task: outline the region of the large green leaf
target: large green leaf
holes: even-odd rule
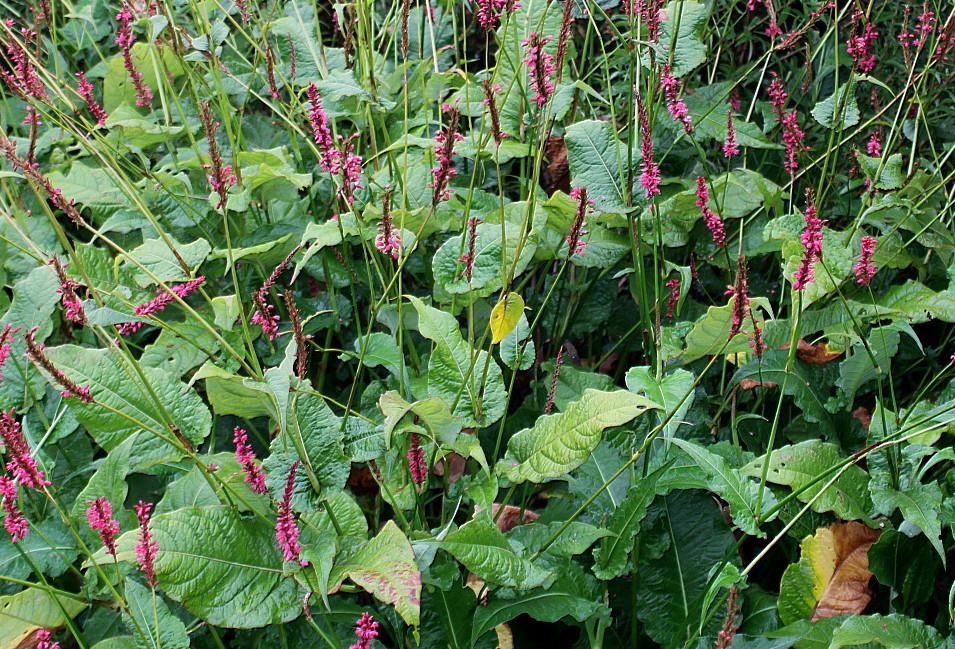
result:
[[[53,329],[52,315],[59,300],[59,283],[55,272],[52,267],[45,265],[33,269],[14,286],[12,303],[0,322],[0,326],[10,324],[21,328],[20,334],[36,327],[35,338],[40,344],[49,336]],[[44,379],[24,356],[25,342],[21,335],[13,335],[9,341],[10,353],[3,367],[3,375],[0,381],[0,405],[4,409],[15,407],[26,409],[43,394]]]
[[[731,528],[726,523],[722,513],[709,494],[694,490],[676,492],[657,501],[651,510],[654,519],[645,522],[641,540],[640,560],[635,572],[637,599],[636,610],[647,634],[665,649],[683,647],[686,641],[697,637],[703,620],[703,606],[708,587],[710,570],[726,558],[734,556],[732,550],[736,544]],[[716,633],[723,616],[714,616],[703,629],[704,633]]]
[[[830,649],[839,649],[845,646],[860,646],[875,643],[890,649],[940,649],[951,645],[936,630],[921,620],[896,614],[886,615],[875,614],[866,616],[860,615],[849,616],[833,633]]]
[[[467,294],[477,297],[486,297],[501,289],[507,279],[519,276],[524,271],[536,252],[536,245],[524,236],[519,226],[505,222],[502,240],[502,225],[493,223],[479,223],[475,229],[473,266],[470,279],[464,275],[464,263],[460,260],[462,253],[468,249],[467,240],[470,235],[466,232],[449,238],[436,252],[432,261],[433,280],[451,294]]]
[[[604,429],[625,424],[650,408],[661,407],[647,398],[623,390],[604,392],[587,388],[579,400],[568,404],[564,412],[541,416],[533,427],[516,433],[509,441],[506,456],[497,466],[497,471],[515,483],[527,481],[540,482],[565,475],[583,463],[600,440]]]
[[[335,566],[329,581],[334,585],[346,576],[380,600],[393,606],[408,625],[419,626],[420,619],[421,576],[416,563],[414,553],[408,540],[393,521],[388,521],[380,532],[357,552]]]
[[[660,42],[672,51],[671,71],[674,76],[682,77],[689,73],[706,60],[706,48],[700,36],[705,26],[709,13],[708,6],[699,2],[689,0],[669,2],[661,12],[663,19],[660,26]]]
[[[57,577],[70,568],[73,561],[80,553],[76,539],[58,518],[48,518],[31,528],[29,533],[16,544],[12,543],[8,534],[4,533],[0,538],[0,574],[10,578],[25,580],[38,569],[50,577]]]
[[[157,593],[131,579],[126,579],[124,592],[129,606],[129,613],[124,614],[127,625],[133,633],[135,646],[139,649],[189,649],[190,641],[183,622],[171,613],[167,605]]]
[[[86,501],[102,496],[108,500],[114,508],[118,508],[126,501],[127,487],[125,480],[129,467],[129,460],[134,445],[138,437],[138,433],[134,433],[112,450],[102,462],[85,487],[76,498],[71,514],[75,518],[81,518],[84,514],[87,507]]]
[[[0,647],[19,647],[18,641],[40,628],[52,628],[64,625],[66,621],[64,614],[71,618],[87,607],[85,603],[69,598],[50,594],[38,588],[30,588],[15,594],[0,597]]]
[[[108,451],[118,446],[131,435],[138,432],[139,443],[133,448],[130,461],[135,466],[143,467],[180,458],[183,454],[170,440],[177,436],[166,424],[159,404],[171,418],[179,433],[195,447],[208,435],[211,429],[211,416],[201,398],[174,375],[159,368],[141,368],[155,399],[133,369],[122,365],[117,350],[82,348],[71,344],[47,349],[49,358],[76,383],[88,386],[96,402],[83,403],[76,399],[68,400],[76,417],[101,447]]]
[[[229,506],[191,507],[152,517],[151,528],[159,549],[155,564],[157,577],[163,591],[193,614],[214,625],[232,628],[253,628],[292,620],[301,613],[304,593],[295,580],[283,574],[284,561],[275,540],[273,526],[260,519],[245,518]],[[132,544],[132,534],[125,534],[122,540],[127,547]],[[123,558],[133,558],[125,552]]]
[[[600,607],[600,603],[584,599],[575,594],[561,592],[550,589],[545,589],[511,599],[489,601],[486,606],[478,607],[473,619],[471,633],[471,646],[475,644],[482,635],[498,625],[513,619],[520,615],[525,615],[542,622],[555,622],[569,615],[578,622],[583,622],[592,616]]]
[[[549,574],[518,555],[508,542],[503,533],[485,516],[478,516],[440,540],[440,547],[448,551],[470,571],[476,574],[488,582],[527,589],[539,586]]]
[[[596,201],[596,208],[602,212],[621,213],[626,211],[624,200],[623,169],[625,162],[613,125],[609,122],[597,120],[586,120],[566,126],[564,140],[567,150],[567,157],[570,168],[572,185],[586,187],[588,199]]]
[[[906,523],[914,526],[924,534],[945,562],[946,555],[942,544],[940,514],[943,497],[939,483],[934,481],[924,484],[910,484],[901,489],[895,489],[885,479],[881,478],[872,480],[871,487],[872,501],[879,512],[890,516],[897,508],[901,511]]]
[[[868,552],[869,568],[880,584],[891,588],[901,599],[902,609],[908,610],[925,604],[932,595],[935,585],[935,576],[941,568],[939,560],[928,548],[926,539],[919,537],[912,538],[895,530],[885,530],[876,543],[871,546]]]
[[[868,493],[869,476],[864,470],[851,464],[833,484],[823,491],[830,478],[819,479],[822,475],[831,471],[845,461],[836,445],[818,440],[808,440],[801,443],[774,450],[771,456],[767,477],[768,482],[789,486],[796,492],[796,497],[803,502],[813,501],[812,509],[817,512],[833,511],[843,520],[867,519],[871,504]],[[760,478],[767,458],[762,456],[740,469],[745,475]]]
[[[856,83],[852,78],[842,85],[831,95],[827,99],[819,101],[812,109],[811,114],[821,125],[827,128],[841,130],[854,126],[859,122],[860,114],[855,93]]]
[[[155,280],[146,273],[147,271],[163,282],[169,282],[187,280],[192,277],[179,261],[181,259],[189,269],[195,270],[205,259],[211,250],[211,246],[205,239],[199,238],[191,241],[187,244],[181,244],[173,240],[156,238],[147,240],[129,252],[129,256],[146,270],[140,270],[137,265],[136,280],[139,285],[144,287],[153,284]]]
[[[447,404],[456,404],[452,413],[461,418],[466,426],[477,427],[486,427],[498,420],[504,413],[506,396],[501,369],[497,363],[486,351],[473,349],[462,337],[457,321],[451,314],[427,305],[417,298],[409,295],[409,300],[418,312],[418,327],[421,335],[436,343],[429,359],[427,383],[429,395],[442,397]]]
[[[594,551],[594,573],[599,579],[608,580],[622,575],[627,566],[627,559],[640,532],[642,521],[646,514],[647,508],[655,496],[656,482],[659,475],[657,471],[640,480],[628,489],[625,499],[615,510],[606,525],[612,536],[602,538],[600,544]]]
[[[769,490],[763,490],[760,512],[756,510],[759,493],[758,485],[749,479],[741,469],[735,469],[722,457],[691,441],[672,438],[672,443],[677,445],[695,461],[708,476],[707,487],[729,504],[732,517],[739,529],[748,535],[766,536],[760,532],[759,525],[770,520],[773,516],[769,513],[777,500]]]
[[[675,437],[675,432],[683,422],[683,418],[693,403],[695,396],[693,392],[694,375],[685,369],[676,369],[659,379],[651,373],[651,367],[632,367],[625,376],[626,385],[629,390],[638,394],[643,394],[663,408],[657,417],[661,421],[670,415],[670,419],[663,429],[665,437]]]

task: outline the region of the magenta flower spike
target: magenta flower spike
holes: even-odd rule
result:
[[[110,553],[116,556],[116,536],[119,532],[119,525],[112,515],[111,503],[102,495],[93,500],[88,500],[84,503],[89,505],[85,513],[89,527],[98,533],[100,540]]]
[[[857,261],[853,268],[853,272],[857,282],[861,284],[868,284],[877,272],[877,266],[871,261],[874,254],[877,238],[866,235],[861,238],[860,245],[860,253]]]
[[[825,220],[818,218],[815,205],[810,201],[804,212],[805,225],[800,237],[804,250],[799,266],[793,278],[793,289],[802,290],[814,279],[814,266],[816,261],[821,258],[822,253],[823,237],[822,229],[826,222]]]
[[[296,561],[302,566],[310,565],[307,560],[300,558],[301,547],[299,543],[299,530],[291,508],[291,499],[293,494],[295,474],[301,460],[296,460],[291,464],[282,498],[278,508],[278,515],[275,530],[275,537],[286,561]]]
[[[244,480],[254,492],[262,494],[267,493],[265,480],[265,476],[260,466],[255,463],[256,457],[251,447],[248,443],[247,431],[239,427],[235,427],[233,433],[233,441],[235,445],[235,455],[236,459],[243,467],[245,475]]]
[[[157,554],[158,543],[154,540],[149,526],[153,504],[140,500],[134,508],[139,524],[139,534],[135,548],[138,564],[143,572],[148,585],[154,587],[159,584],[155,571],[155,562]]]
[[[357,619],[355,632],[357,639],[348,649],[370,649],[371,640],[378,636],[378,627],[379,625],[369,613],[365,612]]]
[[[549,96],[554,93],[555,88],[552,76],[556,71],[555,57],[544,50],[544,46],[547,41],[552,40],[552,36],[542,36],[536,32],[531,32],[528,37],[522,40],[522,44],[526,49],[526,55],[521,61],[527,65],[531,88],[535,93],[532,99],[540,108],[545,104]]]
[[[16,482],[6,474],[0,474],[0,509],[3,513],[4,519],[4,528],[11,537],[11,541],[15,543],[24,537],[28,530],[28,523],[19,510],[17,503],[18,493]]]
[[[709,206],[709,192],[707,183],[703,176],[696,176],[696,193],[697,199],[695,205],[701,209],[704,221],[712,236],[713,243],[718,246],[725,246],[726,242],[725,237],[725,232],[723,223],[719,216],[714,213]]]

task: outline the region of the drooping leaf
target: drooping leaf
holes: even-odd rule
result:
[[[868,569],[868,550],[879,537],[880,532],[856,522],[835,522],[828,528],[819,528],[815,535],[806,537],[801,544],[801,554],[799,562],[789,566],[783,574],[778,605],[781,619],[788,624],[800,619],[812,621],[845,613],[861,613],[872,598],[867,584],[872,576]]]
[[[794,490],[798,499],[803,502],[812,502],[812,509],[818,513],[832,511],[845,520],[867,519],[871,501],[868,494],[869,476],[864,470],[852,464],[828,487],[829,478],[819,479],[845,461],[836,445],[818,440],[808,440],[799,444],[783,447],[772,452],[767,478],[768,482],[789,486]],[[764,455],[743,467],[742,471],[749,476],[761,478],[766,459]]]
[[[939,560],[928,548],[926,539],[919,537],[912,538],[895,530],[885,530],[877,542],[871,546],[868,552],[870,570],[881,584],[890,588],[901,597],[902,607],[907,610],[925,604],[931,596],[935,586],[935,576],[941,568]]]
[[[522,614],[542,622],[555,622],[567,616],[571,617],[580,623],[587,620],[599,609],[600,603],[584,599],[574,594],[559,592],[548,588],[511,599],[490,601],[486,606],[479,607],[474,616],[472,624],[471,645],[475,644],[482,635],[498,625],[513,619]]]
[[[622,155],[621,148],[612,124],[606,121],[592,120],[584,120],[567,126],[564,137],[571,174],[572,185],[586,187],[588,199],[596,201],[596,208],[602,212],[613,213],[621,213],[625,211],[622,171],[626,160]]]
[[[417,298],[408,296],[418,313],[420,334],[436,343],[428,364],[428,392],[433,396],[440,396],[447,404],[457,404],[452,411],[468,426],[488,426],[503,416],[506,397],[501,369],[487,352],[474,350],[462,337],[457,321],[451,314],[427,305]]]
[[[71,512],[74,518],[82,518],[87,507],[86,502],[101,496],[106,498],[114,508],[118,508],[125,502],[127,491],[125,480],[129,466],[129,459],[139,434],[133,433],[110,452],[97,469],[85,487],[77,497]]]
[[[191,644],[184,625],[180,619],[173,615],[159,594],[131,579],[126,579],[124,592],[131,612],[124,615],[128,627],[133,633],[134,643],[137,649],[188,649]]]
[[[469,570],[488,582],[525,589],[529,589],[539,585],[547,578],[548,573],[518,555],[508,542],[503,533],[485,516],[478,516],[449,534],[440,541],[440,547],[446,550]]]
[[[191,278],[189,271],[184,268],[180,260],[190,269],[195,270],[208,255],[212,246],[204,239],[196,239],[187,244],[181,244],[171,239],[156,239],[147,239],[143,244],[129,251],[129,257],[139,263],[134,272],[137,283],[144,288],[156,282],[147,272],[164,282],[184,281]],[[146,270],[140,270],[139,266]]]
[[[700,36],[706,23],[710,11],[707,5],[691,0],[684,1],[678,0],[667,4],[661,12],[663,19],[660,25],[660,43],[672,44],[672,54],[671,73],[677,77],[683,77],[692,71],[706,60],[706,48]]]
[[[603,538],[594,552],[594,573],[599,579],[606,580],[616,578],[623,573],[627,565],[627,559],[632,550],[641,528],[641,523],[646,514],[647,508],[655,496],[656,482],[660,472],[656,471],[641,479],[627,490],[626,496],[610,517],[606,527],[613,535]]]
[[[341,563],[335,565],[329,583],[337,583],[345,576],[383,602],[391,604],[406,623],[418,627],[420,620],[421,575],[415,562],[414,553],[408,540],[393,521],[388,521],[380,532],[357,552]]]
[[[839,649],[846,646],[861,646],[875,643],[890,649],[939,649],[950,646],[937,630],[921,620],[896,614],[886,615],[874,614],[869,616],[856,615],[850,616],[834,630],[830,645],[831,649]]]
[[[385,427],[384,434],[386,448],[390,448],[392,435],[396,425],[406,414],[413,414],[429,431],[433,438],[446,445],[452,445],[457,435],[462,429],[461,421],[453,416],[447,403],[439,397],[434,397],[410,403],[405,400],[395,391],[388,391],[381,395],[378,401],[378,405],[385,417]]]
[[[529,324],[526,315],[522,313],[514,329],[502,339],[498,348],[501,359],[508,367],[514,370],[527,370],[532,366],[535,360],[535,345],[532,338]]]
[[[763,490],[760,512],[755,511],[759,497],[757,484],[749,479],[743,471],[732,468],[724,458],[691,441],[672,438],[672,443],[678,446],[694,460],[708,476],[707,484],[710,489],[729,504],[733,521],[746,535],[763,536],[759,528],[760,524],[772,519],[770,512],[777,501],[770,491]]]
[[[497,471],[515,483],[527,481],[540,482],[565,475],[582,464],[599,441],[604,429],[625,424],[651,408],[659,408],[659,405],[644,397],[622,390],[609,392],[587,389],[579,400],[568,404],[564,412],[541,416],[533,427],[516,433],[509,441],[505,458],[498,463]]]
[[[640,558],[635,570],[637,594],[637,614],[649,636],[666,649],[675,649],[699,634],[710,570],[725,558],[731,556],[735,541],[731,528],[726,523],[722,513],[709,495],[695,490],[677,491],[655,502],[651,509],[652,519],[646,520],[641,535]],[[714,617],[702,631],[714,634],[722,622]]]
[[[881,478],[871,481],[871,493],[873,502],[878,511],[890,516],[897,508],[901,511],[905,522],[918,529],[908,532],[912,534],[921,531],[930,542],[944,562],[946,555],[942,544],[940,514],[943,497],[939,484],[935,481],[924,484],[910,484],[901,490],[893,488],[887,480]]]
[[[43,628],[54,628],[65,625],[64,613],[72,618],[87,607],[79,600],[51,594],[37,588],[29,588],[13,595],[0,596],[0,647],[17,647],[37,630]]]

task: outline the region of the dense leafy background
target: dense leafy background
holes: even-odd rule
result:
[[[0,1],[4,45],[0,190],[0,324],[12,326],[0,389],[0,408],[14,417],[50,485],[20,488],[18,505],[30,527],[17,543],[0,532],[0,648],[34,646],[41,628],[68,647],[344,647],[354,643],[354,620],[368,611],[381,623],[375,647],[623,647],[777,649],[878,644],[893,649],[951,644],[955,507],[952,179],[955,16],[949,3],[799,3],[729,0],[650,2],[527,0],[504,7],[488,30],[477,21],[478,3],[441,1],[173,0],[12,3]],[[155,503],[150,529],[158,545],[155,588],[137,567],[135,503]],[[114,556],[87,524],[87,500],[106,497],[121,528]],[[813,280],[797,291],[810,203],[825,222]],[[359,177],[344,176],[314,135],[317,92],[335,149],[352,150]],[[232,440],[236,426],[246,430],[268,493],[253,491]],[[285,506],[300,528],[301,561],[286,561],[274,533]],[[539,37],[553,87],[538,104],[539,83],[525,58],[535,33]],[[864,235],[876,238],[871,282],[858,283],[856,265]],[[105,116],[101,125],[77,86],[81,71]],[[651,140],[661,192],[645,195]],[[431,171],[444,165],[453,191],[443,197]],[[278,318],[275,336],[260,327],[264,302]],[[51,366],[25,354],[31,330]],[[61,392],[65,381],[89,388],[91,402]],[[729,112],[739,152],[724,156]],[[566,239],[587,210],[579,250]],[[725,228],[725,246],[711,236],[712,218]],[[144,103],[131,67],[154,96]],[[670,116],[683,104],[688,129]],[[459,139],[446,129],[457,109]],[[709,195],[705,219],[697,177]],[[135,308],[159,297],[163,310]],[[115,38],[129,32],[128,56]]]

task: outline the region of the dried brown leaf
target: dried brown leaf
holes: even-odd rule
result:
[[[822,343],[810,344],[801,338],[797,342],[797,357],[801,360],[808,363],[817,364],[826,363],[840,356],[844,352],[840,351],[831,351],[827,343]]]
[[[835,522],[828,528],[820,528],[817,532],[812,562],[827,576],[812,615],[811,621],[843,614],[861,614],[872,598],[868,585],[872,575],[868,568],[868,550],[879,537],[881,532],[857,522]]]

